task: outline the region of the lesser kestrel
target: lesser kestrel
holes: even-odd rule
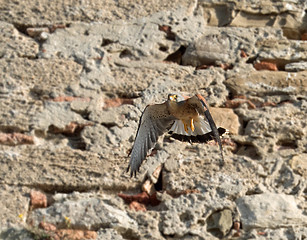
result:
[[[212,118],[205,100],[199,93],[189,98],[179,93],[177,94],[169,94],[167,101],[161,104],[149,105],[144,110],[140,119],[135,141],[131,153],[131,157],[127,171],[131,170],[131,176],[137,172],[148,153],[156,144],[159,136],[163,135],[164,133],[169,132],[173,137],[182,141],[202,142],[206,142],[212,139],[218,142],[221,153],[221,166],[224,162],[220,137],[226,130],[223,128],[217,128]]]

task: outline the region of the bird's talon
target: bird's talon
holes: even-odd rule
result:
[[[193,122],[194,121],[192,117],[190,124],[190,127],[192,131],[193,133],[195,129]]]

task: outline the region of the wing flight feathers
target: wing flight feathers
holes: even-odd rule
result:
[[[140,120],[138,129],[134,144],[131,152],[131,156],[129,164],[127,169],[127,173],[130,169],[131,176],[136,174],[141,164],[144,160],[149,152],[155,145],[159,137],[169,129],[173,123],[175,119],[174,117],[170,115],[167,109],[167,103],[162,104],[150,105],[146,107],[143,113]]]
[[[196,96],[199,100],[199,101],[203,106],[204,110],[204,114],[206,117],[209,123],[212,130],[212,132],[216,142],[218,143],[220,149],[221,157],[220,165],[222,166],[224,165],[224,161],[223,150],[221,141],[219,132],[213,119],[209,111],[208,105],[207,104],[204,98],[199,94],[196,95]]]

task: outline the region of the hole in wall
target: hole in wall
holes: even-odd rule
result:
[[[173,62],[181,65],[182,63],[182,57],[186,50],[186,47],[184,46],[180,46],[180,48],[166,57],[164,61],[171,62]]]

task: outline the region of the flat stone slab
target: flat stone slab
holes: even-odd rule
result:
[[[99,22],[104,21],[108,22],[112,21],[125,19],[130,20],[135,18],[149,15],[161,11],[166,11],[171,9],[175,9],[179,6],[186,7],[187,9],[186,14],[193,10],[195,6],[194,1],[187,1],[177,0],[172,2],[161,4],[157,2],[149,1],[144,3],[142,2],[127,1],[119,3],[111,1],[99,2],[101,1],[92,1],[85,4],[83,2],[77,3],[64,2],[57,0],[51,6],[48,0],[36,1],[27,0],[22,2],[3,2],[3,13],[0,19],[1,20],[14,23],[20,25],[38,25],[61,24],[65,24],[73,22]],[[48,6],[48,11],[46,12],[46,6]]]
[[[246,60],[241,55],[241,49],[248,55],[252,56],[255,54],[256,50],[255,46],[258,41],[267,37],[275,39],[278,38],[282,38],[280,30],[271,28],[228,28],[226,27],[222,28],[208,27],[203,30],[202,36],[197,39],[189,45],[183,56],[183,64],[185,65],[200,66],[206,64],[210,65],[218,63],[224,63],[233,64],[237,62]]]
[[[47,192],[65,192],[74,190],[79,191],[90,191],[91,189],[102,188],[114,191],[124,190],[134,185],[134,188],[137,183],[130,183],[129,176],[122,173],[126,167],[123,160],[107,159],[102,159],[97,154],[79,150],[73,150],[69,147],[62,147],[58,149],[55,147],[45,148],[41,148],[33,146],[21,146],[19,149],[7,147],[0,152],[1,158],[0,183],[11,185],[19,184],[30,187],[40,189]],[[14,172],[9,170],[14,168]],[[123,185],[123,182],[128,183]]]
[[[108,199],[91,197],[82,198],[72,200],[68,199],[62,199],[61,202],[56,202],[51,206],[47,208],[34,210],[30,217],[36,226],[42,221],[44,221],[53,224],[59,228],[66,228],[68,223],[72,228],[79,229],[84,229],[97,230],[101,228],[113,228],[120,232],[137,232],[137,223],[133,219],[129,217],[127,213],[121,209],[113,205],[108,204]]]
[[[275,95],[284,94],[289,94],[287,95],[296,94],[306,94],[307,90],[307,81],[305,81],[307,76],[307,72],[303,71],[296,73],[279,72],[263,71],[256,71],[243,75],[230,78],[225,81],[226,85],[234,95],[244,95],[248,94],[260,96],[270,95],[275,94]]]
[[[306,216],[302,215],[301,209],[298,209],[294,196],[282,194],[268,193],[264,193],[256,195],[249,196],[245,196],[236,200],[239,212],[241,216],[242,225],[243,229],[248,230],[252,228],[270,228],[304,225],[306,226],[307,220]]]
[[[39,59],[17,58],[7,59],[3,57],[0,61],[1,77],[3,80],[3,85],[2,93],[19,95],[24,97],[30,94],[35,99],[42,99],[43,97],[48,98],[54,97],[62,94],[69,84],[73,85],[79,82],[82,66],[73,61],[69,60],[51,59],[53,60]]]

